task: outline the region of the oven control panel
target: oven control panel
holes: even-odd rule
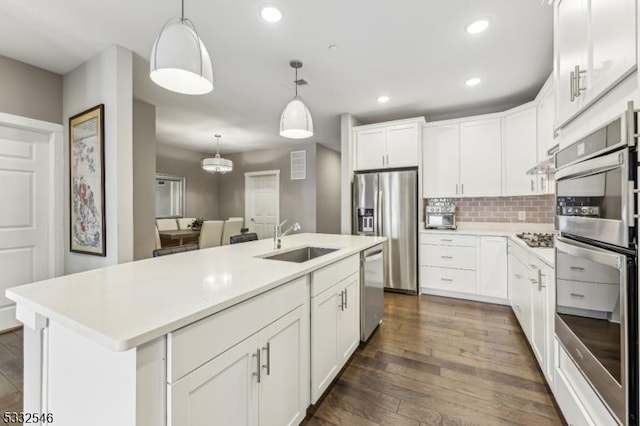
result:
[[[600,208],[597,206],[560,206],[558,214],[564,216],[575,216],[596,217],[600,217]]]

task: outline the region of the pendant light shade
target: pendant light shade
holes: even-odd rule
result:
[[[290,62],[290,66],[295,69],[295,83],[296,91],[294,99],[287,104],[281,116],[280,125],[280,135],[284,137],[295,139],[301,139],[313,136],[313,124],[310,112],[297,93],[297,89],[299,82],[297,75],[297,70],[303,66],[301,61],[294,60]]]
[[[230,160],[222,158],[219,153],[219,141],[220,135],[215,135],[217,142],[216,156],[209,158],[203,159],[201,164],[203,170],[213,174],[217,173],[224,174],[233,171],[233,162]]]
[[[208,51],[199,37],[193,23],[188,19],[184,19],[184,1],[181,18],[172,18],[164,25],[153,46],[150,59],[150,79],[163,88],[179,93],[193,95],[207,94],[213,90],[213,74],[211,61]]]

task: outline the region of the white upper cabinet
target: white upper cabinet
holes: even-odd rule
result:
[[[501,141],[501,124],[499,118],[494,118],[467,122],[460,124],[460,195],[472,197],[479,196],[501,196],[501,157],[502,146]],[[444,164],[440,167],[449,167]]]
[[[377,169],[382,168],[384,163],[385,137],[385,128],[377,128],[373,129],[361,130],[355,132],[356,162],[356,170]]]
[[[420,140],[424,118],[418,118],[394,122],[355,127],[354,133],[356,156],[355,170],[362,170],[407,167],[414,167],[418,166]]]
[[[554,92],[553,90],[547,90],[538,101],[537,110],[537,140],[538,150],[537,161],[540,162],[548,158],[547,151],[555,145],[554,132],[554,120],[555,108],[553,96]]]
[[[423,134],[423,161],[422,165],[423,179],[423,188],[424,196],[433,198],[452,197],[458,196],[459,186],[459,124],[454,124],[425,128]]]
[[[555,39],[555,70],[557,117],[557,126],[561,126],[583,109],[595,101],[636,68],[636,0],[560,0],[555,3],[554,29]]]
[[[526,171],[537,164],[537,112],[534,104],[524,109],[508,115],[504,119],[504,145],[505,195],[509,196],[520,195],[531,195],[537,193],[538,187],[535,175],[527,175]]]

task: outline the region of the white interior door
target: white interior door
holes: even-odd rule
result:
[[[245,173],[245,223],[250,232],[256,232],[259,239],[272,238],[274,226],[278,223],[279,217],[279,170],[272,171]]]
[[[0,124],[0,269],[2,276],[0,283],[0,331],[20,325],[15,316],[15,306],[5,295],[5,289],[18,285],[49,278],[53,273],[49,250],[50,236],[49,218],[53,194],[49,194],[50,160],[50,134],[46,134]]]

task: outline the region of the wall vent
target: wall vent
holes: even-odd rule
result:
[[[300,151],[294,151],[290,153],[291,165],[291,180],[302,180],[306,179],[306,150]]]

